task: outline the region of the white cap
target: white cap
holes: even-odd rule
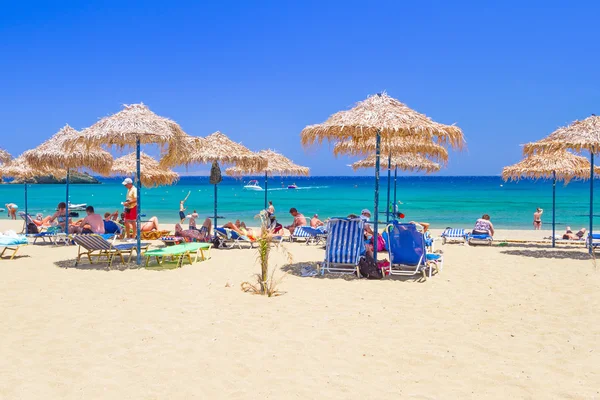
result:
[[[122,185],[133,184],[133,182],[131,178],[126,178],[122,183]]]
[[[367,209],[363,209],[361,212],[361,214],[367,214],[371,215],[371,212]]]

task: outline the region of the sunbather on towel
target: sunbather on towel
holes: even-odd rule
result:
[[[210,226],[209,226],[207,231],[202,231],[194,229],[183,230],[180,224],[175,224],[175,236],[186,238],[193,240],[200,241],[210,241],[211,237],[210,236]],[[210,220],[208,218],[208,222],[210,225]]]
[[[493,225],[490,220],[490,216],[488,214],[484,214],[481,218],[477,220],[472,233],[474,235],[487,235],[494,236],[494,230]]]
[[[586,228],[581,228],[577,233],[573,233],[573,232],[569,226],[567,226],[566,231],[563,235],[562,239],[569,240],[579,240],[583,239],[586,232]]]

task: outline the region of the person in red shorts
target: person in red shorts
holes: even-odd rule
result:
[[[136,224],[137,218],[137,188],[133,185],[133,181],[129,178],[126,178],[122,183],[127,189],[126,200],[123,204],[125,208],[125,216],[124,221],[126,232],[127,238],[135,238],[136,236],[137,228]]]

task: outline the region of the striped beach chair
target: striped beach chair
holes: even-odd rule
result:
[[[307,245],[313,243],[316,245],[326,241],[325,227],[323,226],[315,228],[308,226],[300,226],[295,228],[293,234],[290,238],[291,242],[295,239],[304,239]]]
[[[465,229],[460,229],[446,228],[441,235],[442,240],[442,244],[453,242],[460,242],[465,243],[467,239],[467,234]]]
[[[389,249],[388,249],[390,260],[390,275],[396,275],[411,276],[421,273],[425,276],[428,269],[430,278],[434,268],[441,272],[443,265],[443,258],[441,254],[427,253],[427,248],[424,235],[417,230],[415,224],[403,224],[395,222],[386,227],[389,236]]]
[[[358,277],[358,264],[361,256],[365,251],[364,228],[364,220],[359,218],[352,219],[344,218],[333,218],[329,220],[326,229],[328,233],[326,243],[325,259],[321,268],[321,275],[326,271],[333,273],[357,273]]]
[[[98,261],[103,257],[107,258],[108,265],[109,269],[112,265],[112,262],[115,256],[118,256],[123,264],[125,263],[124,255],[129,255],[128,261],[130,261],[133,253],[137,251],[137,243],[129,243],[114,245],[101,236],[96,234],[83,234],[81,235],[74,235],[69,238],[78,246],[78,254],[75,266],[77,266],[82,256],[87,256],[90,262],[93,263],[92,256],[96,256]],[[141,250],[147,250],[149,246],[149,243],[141,243]]]

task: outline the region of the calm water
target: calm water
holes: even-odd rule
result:
[[[398,198],[402,203],[400,209],[408,220],[430,221],[436,228],[451,227],[470,227],[476,219],[484,213],[490,214],[496,228],[531,229],[532,214],[537,206],[545,208],[544,223],[551,223],[552,185],[551,181],[505,183],[498,177],[398,177]],[[339,177],[275,178],[269,180],[268,198],[274,202],[280,222],[285,223],[291,221],[287,209],[295,207],[307,216],[317,213],[323,219],[329,216],[342,216],[352,213],[358,214],[363,207],[373,211],[374,178],[370,177]],[[156,215],[160,221],[176,222],[178,213],[178,202],[191,190],[191,195],[186,205],[189,213],[195,208],[202,217],[212,215],[214,196],[214,190],[207,177],[183,177],[177,185],[143,190],[143,214]],[[239,180],[225,178],[219,186],[218,197],[219,214],[230,220],[238,218],[250,220],[263,208],[264,192],[252,192],[243,190],[243,186],[250,178]],[[589,212],[589,182],[572,182],[566,187],[561,183],[557,184],[557,221],[559,229],[568,224],[576,228],[587,225],[587,216]],[[121,210],[120,202],[124,200],[125,192],[120,179],[103,180],[102,185],[71,185],[70,190],[71,203],[87,203],[94,206],[98,212]],[[65,199],[64,185],[28,185],[30,212],[47,214],[54,210],[57,203]],[[0,184],[0,201],[2,206],[8,202],[16,202],[22,211],[24,207],[24,185]],[[380,198],[380,208],[385,210],[387,177],[383,177]],[[294,182],[299,186],[299,190],[288,190],[287,185]],[[263,178],[257,178],[264,188]],[[594,197],[600,198],[599,188]]]

